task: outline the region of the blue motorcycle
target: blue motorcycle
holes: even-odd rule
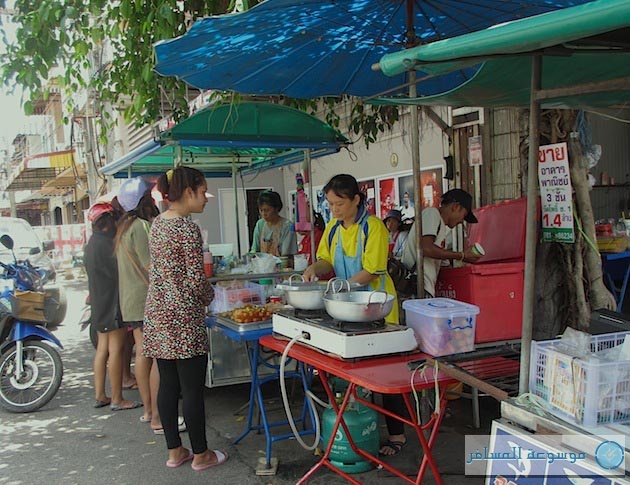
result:
[[[0,285],[4,284],[4,288],[0,293],[0,406],[11,412],[24,413],[36,410],[48,403],[56,394],[61,384],[63,373],[62,359],[57,348],[63,349],[61,342],[45,327],[57,310],[59,303],[45,293],[42,281],[43,273],[29,264],[28,261],[18,262],[14,256],[14,263],[9,264],[1,263],[3,273]],[[4,234],[0,239],[0,243],[13,253],[14,242],[10,236]]]

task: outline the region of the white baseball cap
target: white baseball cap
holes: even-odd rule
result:
[[[118,193],[118,201],[124,210],[128,212],[134,210],[147,190],[148,190],[152,187],[141,177],[137,177],[126,180],[121,186]]]

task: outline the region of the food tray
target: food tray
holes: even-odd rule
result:
[[[247,323],[238,323],[231,319],[224,317],[218,316],[214,316],[216,322],[226,327],[236,331],[240,333],[245,333],[249,331],[268,329],[272,328],[272,319],[257,322]]]

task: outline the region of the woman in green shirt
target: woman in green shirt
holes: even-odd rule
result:
[[[258,207],[261,217],[256,224],[253,235],[253,240],[250,252],[254,253],[259,252],[280,256],[292,255],[297,253],[297,241],[296,234],[293,230],[291,221],[281,217],[279,213],[283,206],[280,196],[277,192],[271,191],[263,191],[258,198]]]

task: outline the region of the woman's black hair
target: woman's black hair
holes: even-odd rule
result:
[[[105,234],[109,235],[113,238],[116,233],[116,220],[114,214],[111,212],[103,214],[96,219],[92,225],[92,231],[95,233]]]
[[[259,208],[262,205],[268,205],[274,208],[278,211],[282,210],[283,204],[280,196],[276,191],[267,190],[260,193],[257,199],[257,204]]]
[[[170,170],[164,174],[160,175],[157,181],[157,188],[165,199],[172,202],[180,200],[187,188],[192,189],[194,193],[199,187],[206,183],[205,177],[203,173],[193,168],[180,166],[174,169]]]
[[[338,174],[331,178],[327,184],[325,185],[323,191],[327,194],[330,190],[339,197],[346,198],[352,200],[357,194],[360,198],[360,202],[359,206],[363,205],[365,202],[366,195],[360,191],[357,180],[351,175],[347,174]]]

